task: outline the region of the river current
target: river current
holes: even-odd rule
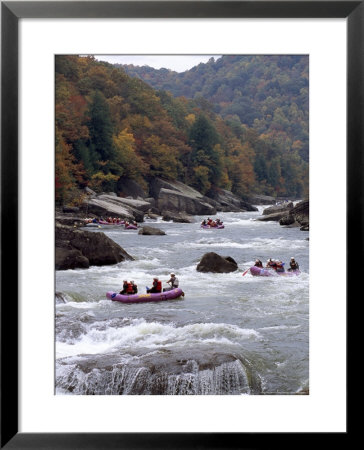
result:
[[[276,222],[262,222],[254,220],[262,213],[263,207],[259,206],[259,212],[221,213],[217,215],[225,224],[225,229],[200,229],[200,222],[204,217],[195,216],[196,222],[191,224],[147,220],[146,225],[155,226],[166,232],[165,236],[139,236],[136,231],[114,227],[98,229],[87,228],[94,232],[102,231],[136,259],[115,265],[56,272],[56,290],[64,294],[67,303],[55,303],[56,351],[55,373],[57,394],[78,395],[118,395],[122,394],[155,395],[188,395],[294,394],[309,387],[309,248],[308,233],[295,228],[283,228]],[[106,299],[105,292],[111,290],[120,291],[124,279],[134,280],[141,292],[151,285],[154,275],[167,282],[171,272],[175,272],[185,293],[184,298],[153,303],[125,304]],[[242,275],[258,258],[264,262],[270,257],[280,259],[288,265],[291,255],[300,263],[301,275],[292,277],[254,277],[249,273]],[[227,274],[200,273],[195,269],[203,254],[208,252],[215,252],[223,256],[231,256],[238,264],[240,270]]]

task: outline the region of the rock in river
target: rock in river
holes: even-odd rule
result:
[[[165,235],[166,233],[158,228],[156,228],[148,226],[143,226],[143,227],[139,229],[138,234],[145,235]]]
[[[238,265],[234,259],[230,257],[224,257],[217,254],[213,252],[205,253],[197,267],[197,271],[202,272],[225,273],[236,271],[238,269]]]
[[[63,270],[79,268],[87,268],[91,265],[111,265],[126,260],[133,260],[133,258],[120,246],[101,232],[96,233],[77,229],[57,223],[55,237],[55,266],[56,270]]]

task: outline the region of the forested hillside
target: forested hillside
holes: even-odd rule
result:
[[[255,193],[300,197],[308,191],[308,156],[307,111],[308,91],[307,66],[301,57],[289,57],[285,63],[277,57],[276,67],[281,67],[278,81],[273,69],[256,57],[258,62],[246,60],[246,69],[227,71],[227,64],[212,61],[179,75],[194,76],[189,81],[179,81],[174,72],[167,71],[165,79],[171,79],[157,90],[138,78],[129,76],[122,68],[96,61],[93,57],[56,56],[56,130],[56,199],[58,203],[76,202],[81,188],[88,186],[97,191],[121,192],[120,183],[125,179],[135,180],[147,190],[150,179],[155,176],[181,181],[208,195],[220,188],[227,189],[242,197]],[[160,71],[151,70],[148,82],[159,77]],[[215,74],[214,87],[203,82],[214,78],[211,73]],[[235,67],[233,57],[225,57],[231,60],[231,68]],[[195,93],[187,92],[188,83]],[[254,78],[246,76],[253,71]],[[219,71],[214,66],[220,63]]]
[[[308,56],[293,55],[252,56],[223,56],[215,61],[212,57],[209,62],[205,64],[201,63],[186,72],[180,73],[165,69],[157,70],[147,66],[139,67],[130,65],[122,66],[128,74],[139,77],[157,89],[169,90],[175,97],[184,96],[188,98],[203,98],[212,103],[215,111],[227,119],[239,122],[255,129],[259,134],[263,134],[266,140],[288,149],[294,146],[304,160],[308,162],[308,111],[309,91]]]

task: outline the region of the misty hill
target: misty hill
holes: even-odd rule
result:
[[[121,65],[129,75],[140,78],[156,89],[169,91],[176,97],[182,96],[211,103],[215,112],[231,122],[237,122],[248,126],[257,131],[259,135],[263,134],[272,143],[288,149],[292,147],[298,150],[300,156],[307,162],[309,155],[308,122],[309,82],[309,61],[307,55],[261,55],[255,56],[247,55],[245,56],[223,56],[215,61],[213,57],[206,63],[202,63],[183,73],[179,73],[166,69],[156,69],[146,66],[141,67],[130,65]]]

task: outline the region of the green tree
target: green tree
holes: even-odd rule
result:
[[[113,145],[113,128],[108,105],[105,98],[101,92],[95,91],[91,97],[91,104],[88,112],[89,118],[88,126],[90,138],[90,145],[92,148],[92,152],[96,152],[101,161],[113,160],[115,156]]]
[[[219,136],[215,128],[209,119],[204,115],[199,115],[191,127],[189,135],[189,145],[191,146],[192,150],[190,158],[192,167],[203,166],[208,169],[208,180],[211,185],[218,185],[222,172],[222,162],[219,144]]]

